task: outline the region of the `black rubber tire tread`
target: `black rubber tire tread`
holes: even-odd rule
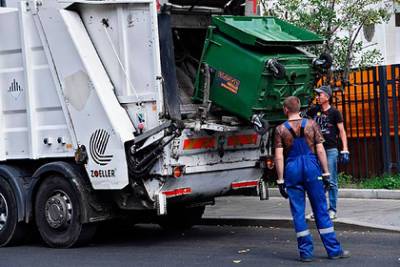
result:
[[[195,225],[199,223],[203,215],[205,210],[205,206],[192,207],[190,208],[176,206],[178,207],[172,207],[167,209],[167,215],[159,217],[159,225],[164,229],[170,231],[182,231],[191,229]]]
[[[74,187],[65,177],[54,175],[46,178],[39,187],[35,200],[35,220],[40,234],[44,242],[49,246],[55,248],[65,248],[81,246],[89,242],[96,232],[96,224],[81,224],[81,204],[79,199],[77,190]],[[71,201],[72,209],[72,216],[70,225],[61,231],[52,228],[48,223],[45,217],[45,204],[48,198],[57,190],[61,190],[68,195]]]
[[[0,177],[0,192],[4,197],[7,203],[8,209],[8,216],[7,221],[4,227],[0,232],[0,247],[7,246],[11,246],[20,245],[25,239],[28,228],[28,225],[24,222],[18,222],[18,210],[15,196],[13,190],[9,184],[4,178]]]

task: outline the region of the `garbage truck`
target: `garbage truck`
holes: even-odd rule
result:
[[[2,0],[0,10],[0,176],[0,246],[20,244],[34,227],[49,247],[65,248],[82,244],[90,240],[100,222],[121,218],[134,222],[151,221],[170,229],[186,229],[197,223],[203,214],[206,205],[213,204],[216,197],[235,194],[259,195],[263,199],[268,198],[265,177],[266,161],[271,159],[271,127],[281,119],[280,104],[285,96],[297,95],[304,100],[311,95],[315,73],[327,60],[316,58],[298,47],[317,44],[323,41],[319,36],[274,18],[243,17],[243,1],[209,1],[203,6],[198,6],[195,1],[111,0]]]

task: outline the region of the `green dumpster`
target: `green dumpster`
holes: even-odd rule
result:
[[[201,60],[201,65],[196,78],[194,100],[199,101],[204,101],[204,95],[208,97],[211,102],[224,110],[240,118],[253,122],[255,117],[260,116],[272,123],[282,120],[282,103],[285,97],[292,95],[298,96],[305,105],[311,96],[317,69],[313,63],[314,57],[296,47],[307,45],[323,43],[323,39],[315,34],[273,17],[251,17],[217,16],[212,18],[212,26],[209,27]]]

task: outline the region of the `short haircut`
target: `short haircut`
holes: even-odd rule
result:
[[[287,110],[291,113],[295,113],[300,111],[301,103],[299,98],[295,96],[290,96],[286,98],[283,103],[283,106],[287,108]]]

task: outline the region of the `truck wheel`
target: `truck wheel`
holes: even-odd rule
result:
[[[27,228],[27,225],[23,222],[18,222],[18,211],[15,196],[13,191],[11,187],[8,182],[1,178],[0,179],[0,246],[7,246],[16,245],[20,243],[24,239]]]
[[[163,229],[168,230],[180,231],[185,230],[189,230],[195,225],[199,223],[201,219],[203,214],[204,214],[205,206],[201,206],[195,207],[190,208],[184,207],[173,207],[169,209],[167,215],[160,217],[159,224]]]
[[[81,245],[90,240],[96,232],[96,225],[92,224],[85,224],[81,223],[81,204],[76,191],[69,181],[62,177],[58,176],[50,176],[44,180],[40,186],[36,196],[35,207],[35,219],[40,234],[42,238],[50,247],[59,248],[66,248]]]

